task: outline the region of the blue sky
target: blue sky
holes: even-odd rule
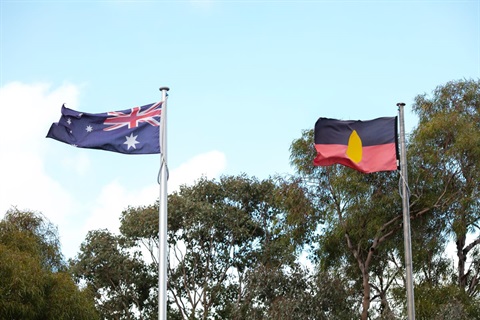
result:
[[[1,167],[0,172],[0,218],[8,208],[29,209],[41,212],[58,226],[64,252],[67,258],[75,255],[88,230],[106,228],[116,232],[121,211],[127,207],[154,203],[160,190],[156,181],[160,159],[157,155],[131,156],[96,150],[78,149],[44,137],[51,124],[59,119],[61,104],[79,111],[95,113],[127,109],[161,100],[160,86],[170,86],[168,105],[168,156],[170,172],[169,191],[176,190],[180,184],[190,184],[203,175],[214,179],[223,174],[246,174],[260,178],[294,172],[289,164],[289,145],[306,129],[311,129],[319,116],[343,119],[366,119],[397,115],[396,102],[406,102],[406,129],[411,130],[416,124],[416,119],[409,109],[416,95],[430,92],[437,86],[452,80],[480,78],[480,1],[143,1],[17,1],[0,0],[0,105],[3,123],[0,130]]]

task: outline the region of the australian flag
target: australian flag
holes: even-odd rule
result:
[[[71,145],[77,147],[83,148],[98,149],[127,154],[156,154],[160,153],[160,147],[159,138],[160,132],[161,102],[159,102],[125,110],[97,114],[83,113],[67,108],[63,105],[61,111],[62,115],[59,122],[52,124],[46,138],[51,138]]]

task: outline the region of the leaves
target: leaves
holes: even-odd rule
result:
[[[480,176],[480,80],[461,80],[449,82],[435,89],[431,97],[424,95],[417,96],[413,108],[419,117],[420,123],[413,133],[412,137],[411,152],[415,154],[414,159],[416,166],[420,167],[420,174],[428,183],[419,184],[415,189],[414,211],[421,212],[430,211],[435,223],[436,233],[444,236],[436,239],[443,247],[451,234],[456,242],[458,262],[457,269],[457,280],[461,290],[466,290],[472,294],[479,291],[469,289],[471,285],[478,286],[478,277],[468,278],[466,273],[475,272],[466,264],[467,256],[474,257],[471,250],[480,245],[480,241],[475,240],[468,244],[467,235],[476,234],[480,231],[478,222],[480,218],[480,188],[478,183]],[[475,258],[470,267],[478,263]]]
[[[66,266],[61,256],[58,237],[55,227],[41,215],[33,212],[14,210],[7,211],[4,218],[0,223],[0,280],[0,319],[97,319],[98,316],[93,304],[93,299],[88,290],[80,290],[75,284],[70,274],[66,272]]]
[[[71,261],[72,271],[78,281],[85,281],[88,287],[95,292],[97,308],[101,311],[103,317],[108,319],[122,317],[131,318],[137,310],[141,314],[151,314],[154,309],[154,295],[153,295],[155,279],[154,269],[145,264],[141,258],[141,254],[137,252],[130,252],[121,237],[116,236],[105,230],[95,230],[88,233],[86,239],[81,245],[80,252],[75,259]]]

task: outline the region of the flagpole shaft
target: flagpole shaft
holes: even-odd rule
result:
[[[400,165],[401,177],[400,177],[402,184],[401,188],[402,192],[403,222],[404,240],[405,254],[406,276],[407,303],[408,320],[415,320],[414,292],[413,285],[412,257],[411,240],[410,218],[409,201],[408,179],[405,135],[404,112],[405,103],[397,103],[399,111],[400,133]]]
[[[168,197],[167,186],[167,95],[168,87],[162,87],[159,89],[162,93],[161,120],[159,139],[161,153],[160,156],[160,163],[161,167],[160,174],[160,186],[159,209],[159,244],[158,261],[159,265],[158,284],[158,320],[167,320],[167,265],[168,261],[167,226],[167,201]]]

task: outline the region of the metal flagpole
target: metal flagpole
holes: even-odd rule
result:
[[[405,103],[397,103],[399,112],[400,132],[400,177],[402,185],[401,188],[401,192],[403,211],[403,220],[404,240],[405,254],[406,276],[407,303],[408,320],[415,320],[414,291],[413,286],[412,255],[411,242],[410,219],[409,200],[408,177],[407,173],[406,150],[405,134],[404,115],[404,109]]]
[[[161,120],[159,139],[161,153],[160,158],[161,165],[160,172],[160,186],[159,209],[159,256],[158,261],[159,265],[158,270],[158,300],[159,304],[158,311],[158,320],[167,320],[167,265],[168,261],[167,256],[168,251],[167,236],[167,181],[168,177],[167,158],[167,91],[169,91],[169,87],[160,87],[159,89],[162,93]]]

